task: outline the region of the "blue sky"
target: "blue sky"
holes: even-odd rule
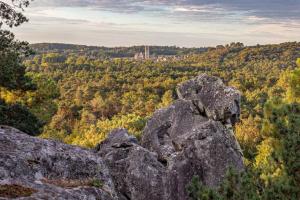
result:
[[[126,46],[147,44],[152,45],[172,45],[192,47],[213,46],[238,41],[250,45],[291,41],[299,41],[300,35],[300,0],[35,0],[25,12],[31,21],[14,30],[18,38],[32,42],[58,42],[106,46]]]

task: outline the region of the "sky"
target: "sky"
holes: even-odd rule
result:
[[[247,45],[288,42],[289,41],[300,41],[300,0],[34,0],[29,7],[25,10],[25,14],[31,21],[13,30],[19,39],[25,40],[31,43],[46,42],[53,42],[105,46],[159,45],[172,45],[190,47],[214,46],[234,42],[242,42]]]

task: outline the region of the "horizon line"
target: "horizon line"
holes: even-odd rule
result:
[[[209,46],[191,47],[175,45],[158,45],[144,44],[140,44],[124,46],[109,46],[93,45],[78,43],[72,43],[54,42],[39,42],[29,43],[30,45],[45,44],[49,44],[74,45],[90,47],[94,47],[115,48],[122,48],[141,47],[145,46],[154,47],[167,47],[186,48],[190,49],[195,48],[215,48],[219,46],[224,46],[229,45],[232,43],[241,43],[245,46],[243,47],[253,47],[257,46],[278,45],[288,43],[300,43],[300,41],[288,41],[284,42],[274,43],[269,43],[261,44],[257,43],[256,45],[248,45],[242,42],[232,42],[225,44],[221,44],[214,46]]]

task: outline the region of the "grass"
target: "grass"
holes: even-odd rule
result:
[[[36,190],[29,188],[14,184],[12,185],[0,185],[0,197],[7,198],[11,198],[28,197],[32,195],[32,194],[36,192]]]
[[[73,188],[85,186],[101,188],[103,187],[103,183],[99,180],[97,179],[93,179],[77,180],[59,179],[50,180],[48,179],[44,179],[43,182],[47,184],[55,185],[64,188]]]

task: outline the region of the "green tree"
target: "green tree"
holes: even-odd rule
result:
[[[287,98],[289,102],[296,102],[300,103],[300,58],[297,59],[297,64],[298,68],[297,68],[291,72],[290,76],[289,74],[289,78],[288,82],[289,86],[287,92]]]
[[[260,131],[258,127],[260,121],[257,117],[256,119],[251,116],[247,117],[249,118],[244,119],[239,123],[235,126],[235,135],[237,139],[243,150],[245,158],[250,159],[254,157],[256,153],[256,147],[261,141],[262,137],[261,139]]]
[[[158,107],[161,108],[163,108],[169,106],[173,101],[173,92],[171,90],[167,90],[169,91],[166,91],[162,97],[161,102]]]
[[[11,5],[2,1],[0,1],[0,28],[3,24],[7,24],[9,27],[18,26],[23,23],[28,21],[28,19],[19,11],[17,10],[21,10],[22,11],[24,7],[28,7],[30,2],[30,0],[11,0],[12,4]]]
[[[100,94],[101,93],[96,93],[94,98],[91,100],[90,104],[93,114],[98,118],[106,118],[107,115],[108,117],[109,111],[109,107],[105,100],[103,98]]]
[[[25,74],[25,68],[22,63],[22,59],[30,54],[31,52],[26,42],[20,42],[15,40],[14,34],[6,30],[0,29],[0,86],[10,89],[21,89],[23,90],[34,89],[34,85],[32,84],[30,80]]]
[[[14,127],[22,131],[31,135],[37,135],[39,134],[41,130],[40,129],[42,125],[38,118],[31,113],[28,108],[25,107],[19,104],[17,104],[7,105],[4,101],[0,99],[0,124]]]
[[[25,68],[22,64],[22,59],[32,53],[29,47],[27,42],[22,42],[15,40],[14,34],[8,30],[3,30],[3,25],[5,24],[10,27],[18,26],[28,20],[22,13],[17,11],[29,5],[29,1],[21,0],[12,0],[12,6],[0,0],[0,86],[5,87],[11,89],[32,89],[33,85],[31,83],[29,78],[25,76]]]
[[[3,25],[6,24],[9,28],[16,27],[29,20],[22,14],[23,9],[29,5],[29,1],[25,0],[12,0],[10,4],[0,1],[0,87],[13,90],[30,90],[35,89],[35,85],[32,82],[29,77],[25,75],[25,68],[21,61],[26,57],[29,56],[32,52],[29,47],[27,42],[22,42],[15,40],[14,34],[8,30],[3,30]],[[13,126],[21,130],[30,134],[35,135],[40,132],[41,124],[37,118],[32,114],[31,114],[27,108],[18,104],[14,105],[8,105],[2,100],[0,100],[0,124]]]
[[[52,118],[57,111],[57,106],[54,100],[60,96],[59,90],[56,83],[50,78],[45,75],[41,74],[35,74],[29,73],[30,77],[32,78],[32,82],[37,86],[37,88],[34,92],[30,92],[28,96],[29,96],[28,99],[29,103],[27,104],[33,114],[37,116],[40,121],[45,124],[50,122]]]

